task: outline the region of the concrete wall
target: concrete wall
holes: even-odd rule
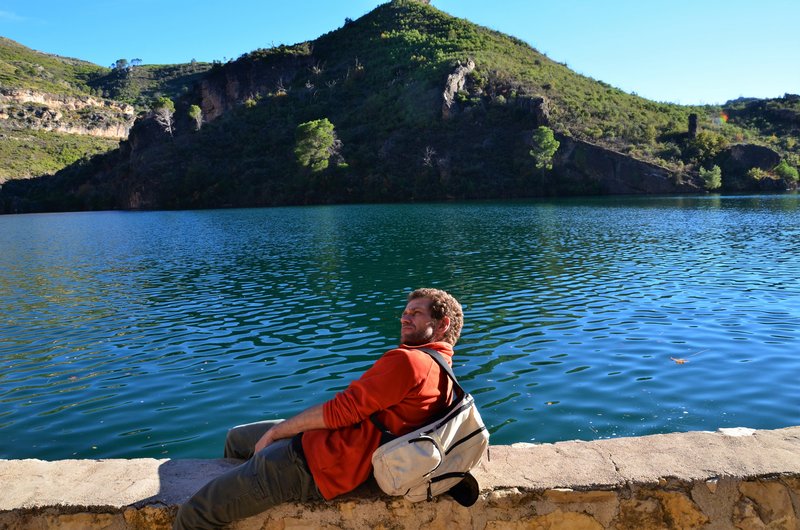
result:
[[[232,526],[237,529],[337,528],[430,529],[656,529],[800,529],[800,426],[776,430],[724,429],[714,433],[699,432],[594,441],[533,445],[493,446],[476,474],[483,494],[475,505],[467,509],[446,498],[415,504],[382,495],[373,484],[366,484],[355,492],[328,503],[284,505]],[[74,460],[70,461],[0,460],[0,529],[168,529],[178,505],[203,483],[235,464],[224,460]]]

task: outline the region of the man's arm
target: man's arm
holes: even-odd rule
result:
[[[323,410],[323,404],[319,404],[311,407],[292,417],[274,426],[262,436],[255,446],[255,453],[266,447],[276,440],[289,438],[301,432],[318,429],[325,429],[327,427],[324,421]]]

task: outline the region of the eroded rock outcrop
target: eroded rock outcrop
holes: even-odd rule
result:
[[[135,109],[129,105],[90,96],[77,97],[53,94],[21,89],[0,89],[0,118],[7,126],[27,129],[42,130],[120,139],[126,138],[134,120]]]
[[[454,71],[448,76],[443,94],[442,114],[442,118],[446,120],[450,118],[457,112],[456,95],[459,91],[464,89],[467,75],[475,69],[475,62],[470,58],[465,65],[459,64]]]
[[[314,58],[310,55],[298,55],[279,57],[272,57],[268,60],[241,60],[213,70],[200,83],[199,88],[203,117],[206,122],[212,121],[248,99],[269,94],[278,94],[285,92],[299,73],[306,71],[313,66]]]
[[[528,112],[535,117],[535,126],[547,126],[550,122],[550,104],[548,99],[542,96],[535,96],[531,97],[517,97],[514,101],[516,106]]]
[[[82,110],[88,108],[109,108],[126,115],[132,118],[134,114],[134,107],[130,105],[96,97],[90,96],[76,97],[53,94],[24,89],[14,89],[0,88],[0,104],[5,104],[13,102],[18,103],[38,103],[59,110]]]

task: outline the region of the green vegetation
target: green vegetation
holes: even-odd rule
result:
[[[318,172],[327,168],[331,157],[336,155],[340,144],[336,137],[333,125],[327,118],[301,123],[296,130],[296,144],[294,152],[300,165],[304,167],[310,167],[312,172]]]
[[[104,97],[131,104],[143,110],[153,98],[164,95],[172,98],[186,94],[203,73],[211,69],[212,64],[195,62],[176,65],[141,65],[141,60],[118,60],[113,68],[107,68],[85,61],[37,52],[4,37],[0,37],[0,87],[7,89],[25,89],[51,94],[77,97],[90,95]]]
[[[724,137],[716,132],[708,131],[700,131],[696,137],[688,142],[687,155],[694,161],[702,164],[712,160],[729,145],[729,141]]]
[[[80,160],[84,160],[94,155],[106,152],[118,146],[117,140],[88,136],[29,130],[27,131],[7,131],[3,133],[0,147],[0,184],[11,179],[26,178],[53,173]]]
[[[162,96],[155,99],[152,104],[152,110],[155,116],[156,121],[170,136],[174,136],[174,122],[173,117],[176,111],[174,102],[170,99]]]
[[[720,167],[715,165],[710,169],[701,168],[699,172],[700,176],[704,183],[705,188],[708,190],[716,190],[722,186],[722,173]]]
[[[212,68],[212,64],[193,62],[189,64],[169,65],[147,65],[133,66],[129,64],[124,68],[117,68],[105,71],[104,75],[94,78],[89,84],[91,93],[97,95],[133,105],[140,110],[147,108],[153,99],[164,96],[173,99],[189,94],[194,84],[202,78],[203,74]]]
[[[192,104],[189,108],[188,113],[189,118],[193,121],[195,130],[200,130],[202,126],[203,118],[202,113],[202,109],[197,105]]]
[[[750,99],[744,98],[730,102],[725,105],[724,113],[729,123],[734,123],[748,131],[750,135],[756,135],[766,138],[769,143],[782,143],[784,148],[791,149],[796,148],[798,128],[800,124],[800,95],[794,94],[785,94],[783,98],[767,99]]]
[[[45,54],[32,50],[4,37],[0,37],[0,88],[21,88],[62,95],[82,95],[91,92],[91,84],[109,70],[88,62]]]
[[[782,160],[778,166],[774,168],[774,172],[780,177],[788,181],[796,183],[800,180],[800,174],[797,168],[790,166],[786,160]]]
[[[530,150],[530,155],[534,158],[536,168],[542,170],[546,169],[550,171],[553,167],[553,157],[561,144],[554,137],[553,131],[549,127],[541,126],[536,129],[533,135],[533,149]]]
[[[74,98],[83,103],[75,110],[71,104],[59,107],[35,102],[10,103],[0,106],[0,115],[5,114],[6,119],[0,122],[0,181],[51,174],[77,161],[118,147],[118,140],[52,132],[48,130],[50,123],[39,123],[46,118],[57,119],[64,129],[85,130],[113,126],[124,129],[132,119],[111,108],[84,104],[91,99],[106,98],[134,105],[138,111],[148,110],[150,101],[159,97],[177,98],[187,95],[201,75],[212,67],[208,64],[194,62],[184,65],[142,66],[140,59],[118,60],[112,68],[106,68],[84,61],[37,52],[4,37],[0,37],[0,95],[22,90],[48,95],[50,99]]]

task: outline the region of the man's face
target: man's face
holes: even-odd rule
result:
[[[413,346],[425,344],[436,340],[436,323],[431,315],[430,309],[431,301],[426,298],[419,298],[409,301],[401,317],[401,343],[406,345]]]

